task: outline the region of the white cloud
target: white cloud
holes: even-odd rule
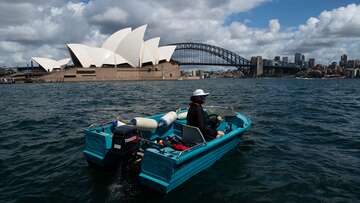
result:
[[[122,23],[126,23],[128,15],[125,11],[120,8],[116,7],[111,7],[113,8],[108,8],[104,13],[96,15],[92,18],[95,22],[100,23],[113,22],[118,23],[116,22]]]
[[[21,3],[15,4],[11,3],[4,1],[6,2],[0,2],[0,23],[1,27],[16,24],[25,23],[29,23],[34,16],[36,15],[36,10],[34,6],[29,3]]]
[[[0,41],[0,49],[11,53],[16,52],[20,52],[25,50],[25,46],[22,45],[16,42],[6,41]]]
[[[66,7],[68,10],[73,12],[74,16],[79,17],[81,17],[86,6],[86,4],[81,2],[80,3],[76,3],[70,2],[68,3],[67,3]]]
[[[270,19],[268,27],[260,28],[249,27],[248,22],[255,19],[247,19],[243,22],[235,21],[225,26],[225,20],[234,13],[246,12],[269,0],[186,0],[178,1],[160,0],[156,1],[130,0],[119,1],[111,0],[95,0],[85,3],[80,1],[50,0],[41,0],[41,3],[23,0],[19,1],[4,0],[0,4],[0,60],[7,65],[25,65],[32,56],[50,56],[54,58],[62,58],[68,55],[64,43],[85,43],[89,45],[100,45],[107,36],[117,30],[129,26],[134,28],[143,24],[149,24],[146,38],[161,36],[161,44],[188,41],[199,41],[220,46],[236,52],[243,56],[261,55],[271,58],[277,55],[288,55],[292,56],[294,52],[302,52],[307,56],[315,57],[325,63],[345,52],[355,57],[360,57],[358,53],[360,34],[360,5],[352,4],[332,10],[324,11],[315,17],[311,17],[303,24],[295,28],[282,28],[280,19]]]
[[[279,31],[280,29],[280,24],[278,19],[273,19],[269,21],[269,27],[270,31],[275,33]]]
[[[251,28],[244,24],[237,22],[231,23],[229,31],[233,39],[236,38],[237,40],[231,43],[234,48],[244,46],[248,46],[252,48],[242,50],[244,55],[262,55],[271,58],[277,55],[289,55],[291,58],[295,52],[302,52],[308,57],[314,57],[318,59],[318,62],[327,63],[330,61],[339,60],[340,55],[346,53],[354,57],[360,57],[358,51],[360,47],[359,41],[360,39],[360,5],[351,4],[345,7],[341,7],[333,10],[320,13],[318,17],[310,17],[305,24],[301,25],[296,29],[281,30],[280,22],[276,19],[269,21],[269,28],[265,29]],[[232,45],[223,45],[230,47]]]

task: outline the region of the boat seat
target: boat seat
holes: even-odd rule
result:
[[[187,144],[195,145],[205,143],[206,141],[203,136],[199,128],[193,126],[187,125],[183,125],[182,141]]]

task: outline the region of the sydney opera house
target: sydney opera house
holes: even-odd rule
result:
[[[93,47],[82,44],[65,44],[69,52],[69,57],[61,60],[55,60],[47,58],[37,57],[32,57],[32,61],[36,62],[43,69],[48,73],[40,77],[40,80],[47,82],[80,81],[115,80],[168,80],[179,79],[180,75],[180,71],[179,67],[171,58],[175,50],[176,46],[159,46],[160,38],[154,38],[144,41],[144,36],[147,25],[143,25],[133,30],[130,28],[121,29],[113,34],[105,40],[101,47]]]

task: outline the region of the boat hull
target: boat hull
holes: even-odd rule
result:
[[[152,173],[151,171],[143,170],[142,171],[139,176],[140,178],[140,182],[145,185],[162,193],[167,193],[171,191],[195,175],[211,166],[228,152],[233,149],[239,144],[241,140],[240,138],[242,133],[239,133],[230,139],[225,141],[225,142],[212,147],[200,153],[192,158],[178,164],[174,164],[171,176],[166,181],[164,178]],[[162,171],[161,167],[167,167],[169,171],[171,167],[160,163],[160,165],[157,169],[158,171]],[[148,168],[147,166],[143,165],[142,169],[143,168]],[[145,161],[144,164],[147,164]]]
[[[118,158],[115,154],[111,153],[112,138],[110,132],[109,134],[110,125],[105,125],[94,130],[91,128],[83,130],[85,131],[85,148],[83,151],[85,158],[89,164],[93,164],[99,166],[106,167],[110,167],[117,164],[118,160]]]

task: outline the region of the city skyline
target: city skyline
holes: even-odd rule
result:
[[[301,67],[312,68],[316,67],[317,65],[328,66],[332,66],[335,64],[341,67],[355,68],[360,66],[360,59],[358,58],[352,58],[352,57],[345,54],[338,56],[338,60],[330,61],[327,63],[317,63],[317,59],[313,57],[307,58],[302,54],[300,53],[296,53],[291,57],[278,55],[273,57],[274,58],[264,58],[262,59],[266,62],[267,61],[273,63],[279,62],[280,63],[276,65],[296,65]]]
[[[64,0],[38,1],[13,1],[7,0],[0,3],[0,57],[0,66],[25,66],[35,54],[57,59],[63,58],[67,52],[63,44],[76,41],[91,46],[99,46],[113,31],[130,26],[136,27],[143,24],[150,24],[151,28],[146,37],[161,36],[163,44],[177,42],[198,41],[219,46],[233,51],[249,59],[253,56],[260,55],[267,59],[276,56],[292,58],[294,53],[298,52],[303,54],[306,58],[314,58],[320,63],[325,64],[335,61],[339,61],[338,57],[344,53],[355,58],[360,58],[360,42],[360,6],[357,1],[334,1],[316,0],[309,4],[290,3],[284,0],[231,0],[219,2],[215,1],[158,1],[154,2],[134,1],[123,1],[119,2],[111,0],[97,1],[68,1]],[[299,10],[293,10],[298,4]]]

